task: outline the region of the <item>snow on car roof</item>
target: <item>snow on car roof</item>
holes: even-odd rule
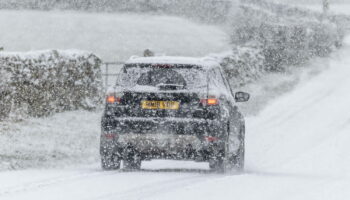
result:
[[[126,60],[126,64],[176,64],[193,65],[202,66],[208,68],[219,66],[219,62],[217,62],[214,58],[208,57],[199,58],[193,57],[186,57],[166,56],[159,56],[155,57],[131,57],[127,62]]]

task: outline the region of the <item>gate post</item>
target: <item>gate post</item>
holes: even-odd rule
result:
[[[105,89],[107,92],[108,88],[108,79],[109,75],[108,71],[109,65],[108,63],[105,63],[106,68],[105,75],[106,73],[105,80]]]

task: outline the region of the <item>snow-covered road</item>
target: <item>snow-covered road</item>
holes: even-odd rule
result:
[[[134,172],[118,171],[102,172],[97,164],[72,168],[43,170],[29,170],[0,172],[0,200],[34,200],[43,199],[48,200],[65,199],[80,200],[159,199],[294,199],[326,199],[348,199],[350,195],[350,145],[350,91],[350,37],[348,37],[344,48],[333,55],[328,61],[329,68],[306,82],[300,84],[291,92],[273,101],[257,116],[247,118],[247,168],[245,174],[217,174],[209,172],[207,164],[188,162],[158,161],[144,162],[141,171]]]

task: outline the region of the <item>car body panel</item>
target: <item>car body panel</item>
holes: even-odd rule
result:
[[[124,77],[122,83],[116,85],[113,90],[109,90],[109,95],[118,96],[119,101],[115,103],[107,103],[102,119],[101,154],[112,151],[122,157],[126,148],[132,147],[141,155],[142,159],[166,158],[175,159],[189,159],[199,161],[208,161],[213,152],[223,151],[228,137],[228,130],[232,134],[230,147],[232,154],[239,148],[241,136],[240,130],[244,122],[243,115],[238,111],[229,85],[222,72],[220,65],[214,61],[206,58],[153,57],[149,58],[135,58],[127,61],[123,69]],[[142,105],[144,101],[165,102],[178,102],[179,106],[173,109],[145,109]],[[201,100],[215,98],[218,103],[212,106]],[[173,74],[158,73],[162,70]],[[131,76],[127,74],[131,68]],[[197,73],[200,79],[196,80]]]

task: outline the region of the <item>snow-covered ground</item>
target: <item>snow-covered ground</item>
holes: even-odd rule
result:
[[[83,164],[96,162],[98,158],[98,150],[100,129],[99,124],[101,112],[74,111],[72,112],[60,113],[48,118],[28,119],[21,121],[15,121],[11,120],[0,123],[0,170],[31,168],[63,167],[78,163]]]
[[[132,55],[141,55],[145,49],[149,48],[157,52],[164,53],[170,55],[203,56],[209,53],[225,51],[229,49],[228,35],[223,31],[214,26],[204,25],[198,24],[182,18],[175,17],[131,14],[93,13],[53,11],[48,12],[42,11],[11,11],[1,10],[0,15],[0,47],[3,46],[6,51],[23,51],[49,49],[79,49],[93,52],[100,56],[104,61],[124,61]]]
[[[122,171],[113,171],[105,172],[101,171],[98,163],[91,165],[71,168],[10,171],[0,172],[0,199],[4,200],[33,199],[92,199],[198,199],[303,199],[308,200],[312,199],[339,200],[348,199],[350,195],[350,152],[349,146],[350,118],[349,106],[350,98],[349,88],[350,82],[350,37],[348,37],[344,48],[327,59],[327,69],[306,81],[302,81],[290,92],[274,100],[261,112],[256,116],[247,118],[246,150],[247,154],[246,172],[242,174],[220,174],[210,173],[206,163],[159,161],[144,162],[141,171],[132,172]],[[66,119],[67,125],[59,124],[57,131],[67,131],[67,135],[75,133],[68,131],[68,127],[79,128],[79,122],[88,123],[79,118],[89,113],[76,114],[76,119],[72,119],[64,115],[57,118]],[[86,130],[88,134],[98,129],[91,123],[91,130]],[[91,120],[99,115],[91,113]],[[72,126],[74,120],[78,123]]]

